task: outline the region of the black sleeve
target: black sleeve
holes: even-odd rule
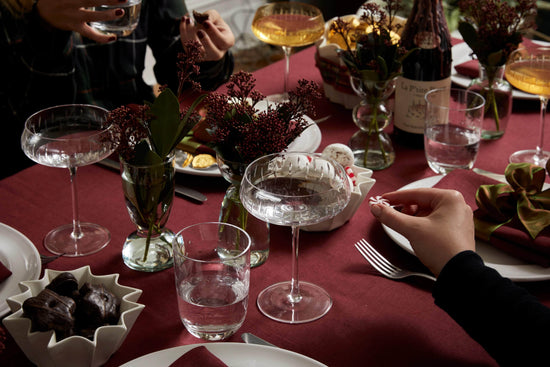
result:
[[[437,305],[445,311],[502,366],[533,366],[550,365],[550,357],[548,351],[550,344],[550,310],[524,289],[508,279],[501,276],[497,271],[484,265],[483,260],[473,251],[466,251],[457,255],[445,265],[434,287],[433,296]]]

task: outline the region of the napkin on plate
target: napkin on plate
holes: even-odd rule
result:
[[[512,195],[500,194],[497,199],[492,200],[492,207],[486,196],[487,190],[483,193],[477,193],[481,185],[491,185],[483,187],[490,191],[499,188],[504,191],[515,184],[495,186],[502,183],[475,173],[469,170],[455,170],[445,176],[433,187],[449,189],[454,189],[462,193],[466,202],[474,211],[476,226],[476,237],[488,242],[495,247],[517,258],[546,267],[550,267],[550,228],[548,224],[549,209],[535,210],[526,216],[532,221],[531,227],[538,227],[540,233],[534,238],[529,234],[528,230],[519,218],[517,206],[518,201]],[[509,182],[518,178],[514,176],[514,165],[508,165],[506,176]],[[523,175],[530,175],[529,167],[537,167],[520,163]],[[534,186],[530,183],[525,185],[528,192],[532,192]],[[525,205],[538,208],[539,203]],[[545,170],[542,169],[542,184],[544,181]],[[546,200],[550,200],[550,191],[543,195],[549,196]],[[525,183],[525,178],[517,180]],[[538,199],[534,197],[531,201]],[[517,177],[518,171],[515,171]]]
[[[2,282],[9,277],[12,273],[0,260],[0,283]]]
[[[458,74],[466,76],[473,79],[479,77],[479,63],[477,59],[472,59],[460,64],[454,66]],[[524,38],[519,46],[522,47],[528,48],[536,45],[531,40]]]
[[[190,350],[184,354],[171,364],[170,367],[228,367],[225,363],[215,356],[204,346],[199,346]]]

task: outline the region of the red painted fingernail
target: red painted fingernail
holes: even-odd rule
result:
[[[110,37],[109,37],[108,41],[111,42],[115,41],[116,40],[116,36],[112,36]]]
[[[205,35],[203,31],[199,30],[197,33],[197,35],[200,39],[204,38]]]
[[[122,9],[118,9],[115,11],[115,15],[118,16],[119,16],[123,15],[124,11]]]
[[[205,29],[210,29],[211,25],[210,26],[209,22],[205,22],[202,24]]]
[[[189,25],[191,24],[191,18],[189,17],[185,17],[185,22],[188,26]]]

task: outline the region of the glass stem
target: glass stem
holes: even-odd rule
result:
[[[284,90],[285,98],[288,94],[289,86],[289,81],[290,61],[290,57],[292,48],[288,46],[282,46],[283,52],[284,50],[285,60],[285,64],[284,85]]]
[[[541,105],[540,116],[540,132],[539,136],[540,138],[540,142],[537,146],[536,148],[536,152],[537,158],[538,156],[540,160],[544,160],[543,144],[544,140],[545,120],[546,111],[548,102],[548,98],[543,96],[540,96]]]
[[[302,299],[300,292],[298,273],[298,265],[299,243],[299,227],[295,226],[292,226],[292,271],[291,290],[288,296],[289,300],[292,304],[297,303]]]
[[[79,213],[78,206],[77,183],[76,176],[77,170],[77,166],[70,166],[69,169],[71,186],[72,202],[73,224],[73,231],[71,235],[76,241],[82,237],[82,233],[80,223]]]

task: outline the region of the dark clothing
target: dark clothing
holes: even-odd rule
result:
[[[550,310],[524,289],[485,265],[480,257],[472,251],[466,251],[457,255],[446,264],[437,280],[433,293],[436,304],[444,310],[502,366],[550,366],[550,357],[548,350],[550,343]]]
[[[62,104],[83,103],[99,105],[111,109],[130,103],[142,103],[146,100],[151,101],[154,97],[152,87],[146,84],[142,79],[147,44],[151,48],[156,61],[154,69],[158,84],[169,86],[173,91],[177,91],[177,56],[182,50],[179,34],[180,19],[187,11],[182,0],[143,0],[138,27],[132,34],[107,44],[98,44],[81,36],[77,33],[53,29],[42,20],[35,9],[21,18],[16,18],[0,5],[0,47],[2,51],[0,59],[1,76],[0,83],[0,122],[3,132],[1,152],[14,169],[6,171],[1,169],[0,177],[13,173],[33,163],[22,152],[19,141],[25,120],[33,113],[45,107]],[[218,62],[205,62],[201,64],[200,81],[204,89],[214,89],[229,78],[233,69],[233,58],[228,52],[226,57]]]

